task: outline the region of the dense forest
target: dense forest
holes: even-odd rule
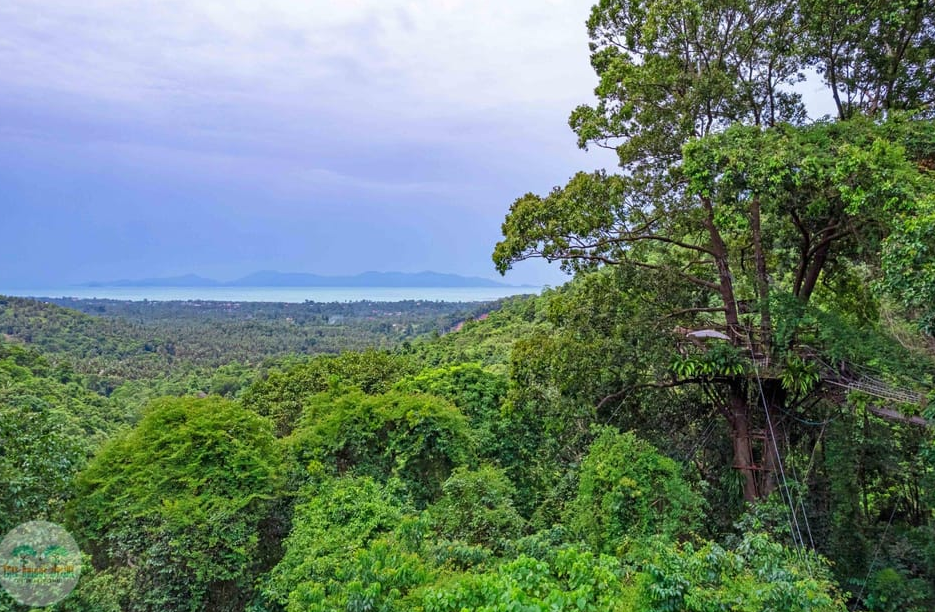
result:
[[[86,378],[93,388],[107,395],[134,381],[150,386],[158,378],[164,379],[163,390],[184,389],[230,395],[249,380],[241,374],[271,363],[321,354],[335,354],[345,350],[390,349],[427,334],[444,334],[465,321],[478,318],[496,306],[496,302],[460,303],[426,301],[322,303],[213,302],[207,301],[126,301],[102,299],[47,298],[40,300],[0,296],[0,335],[35,346],[51,358],[65,360]],[[203,385],[216,372],[220,377],[239,376],[239,386],[228,380],[222,388]]]
[[[580,173],[546,195],[526,194],[510,206],[492,259],[501,272],[530,257],[559,262],[572,278],[560,288],[491,305],[399,304],[392,313],[372,305],[286,305],[67,303],[70,308],[9,298],[0,308],[0,532],[37,517],[61,523],[74,535],[86,558],[78,588],[51,609],[65,611],[647,611],[926,611],[935,609],[935,144],[935,1],[855,2],[846,1],[600,0],[587,19],[598,102],[574,110],[569,121],[582,146],[616,150],[621,172]],[[834,116],[811,120],[799,90],[806,73],[834,108]],[[23,610],[6,597],[0,610]]]

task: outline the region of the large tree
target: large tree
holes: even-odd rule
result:
[[[582,272],[604,265],[646,269],[695,289],[666,315],[671,329],[720,331],[729,350],[687,350],[676,356],[674,381],[646,371],[647,384],[700,384],[708,387],[731,427],[735,466],[743,475],[746,500],[769,494],[775,486],[783,417],[791,401],[809,390],[815,374],[804,357],[800,334],[804,314],[818,302],[839,304],[854,288],[869,285],[894,291],[924,322],[933,292],[935,241],[918,218],[932,219],[935,128],[926,113],[934,64],[933,0],[864,3],[779,0],[601,0],[588,20],[593,66],[598,76],[597,105],[576,108],[569,119],[582,147],[593,145],[616,149],[622,173],[580,173],[544,197],[529,193],[513,203],[493,257],[501,273],[520,260],[537,257],[560,262],[567,271]],[[838,116],[812,121],[795,86],[809,70],[820,76]],[[765,445],[755,449],[753,428],[764,429]],[[874,316],[863,302],[854,316]]]

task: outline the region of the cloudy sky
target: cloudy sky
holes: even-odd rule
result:
[[[607,156],[578,150],[566,121],[571,108],[590,99],[595,79],[589,67],[585,22],[591,0],[418,0],[261,0],[187,1],[5,0],[0,3],[0,252],[0,287],[39,287],[101,279],[197,273],[226,280],[260,269],[342,274],[373,270],[431,270],[495,277],[490,255],[510,202],[527,191],[542,192],[565,181],[574,171],[613,164]],[[556,283],[562,275],[546,265],[522,264],[507,276],[507,282]]]

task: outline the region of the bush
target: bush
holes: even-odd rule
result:
[[[796,552],[770,540],[764,534],[746,534],[737,549],[728,551],[713,543],[708,543],[696,549],[692,544],[673,545],[664,539],[658,539],[641,552],[630,556],[642,569],[632,580],[638,586],[639,604],[634,608],[644,612],[706,612],[710,610],[739,610],[745,612],[844,612],[847,608],[830,575],[826,562],[811,552]]]
[[[305,487],[299,496],[300,500],[294,511],[292,531],[284,543],[284,556],[267,577],[262,588],[262,598],[267,602],[284,606],[288,603],[291,593],[305,583],[304,591],[308,591],[311,584],[325,584],[334,580],[341,569],[352,562],[355,551],[366,548],[373,539],[394,529],[402,519],[404,507],[391,491],[368,477],[329,478],[316,474],[316,481]]]
[[[80,474],[76,482],[77,495],[70,508],[71,526],[83,549],[91,553],[98,568],[135,568],[133,610],[162,610],[237,609],[251,590],[254,575],[266,561],[259,556],[260,528],[281,488],[281,453],[268,420],[221,398],[177,398],[154,401],[137,427],[107,444]]]
[[[688,536],[699,524],[704,503],[703,498],[692,490],[682,477],[678,464],[658,452],[654,447],[630,433],[621,434],[610,428],[605,428],[593,443],[581,466],[577,497],[570,507],[569,522],[578,534],[595,550],[616,554],[619,549],[635,539],[658,533],[670,539]]]
[[[442,485],[455,467],[470,463],[474,457],[472,437],[466,420],[456,407],[446,400],[428,395],[411,395],[395,392],[378,395],[367,395],[357,389],[341,394],[321,394],[310,399],[305,408],[302,421],[291,440],[297,458],[302,465],[318,460],[336,473],[369,476],[379,481],[397,478],[404,483],[417,507],[423,507],[440,496]]]
[[[514,488],[502,471],[490,466],[484,466],[476,470],[457,468],[443,486],[444,496],[430,511],[437,529],[443,538],[484,546],[496,551],[502,551],[506,543],[520,535],[525,523],[513,505]]]
[[[410,393],[427,393],[448,399],[468,418],[476,439],[478,452],[482,457],[495,458],[498,454],[504,432],[500,430],[501,416],[501,404],[507,392],[508,381],[505,376],[496,374],[475,363],[466,363],[423,370],[417,375],[401,379],[393,388],[399,391]]]
[[[309,397],[327,390],[336,384],[357,387],[365,393],[376,394],[386,392],[404,375],[413,373],[415,367],[409,357],[371,350],[362,352],[347,351],[337,356],[320,356],[283,370],[274,370],[264,378],[255,382],[243,393],[242,400],[245,406],[262,415],[271,417],[276,425],[277,435],[284,436],[291,432],[300,416],[305,402]]]
[[[503,610],[555,611],[588,610],[607,612],[632,610],[632,596],[623,581],[623,568],[616,558],[568,548],[559,551],[548,560],[522,556],[491,571],[479,574],[469,574],[456,578],[449,583],[426,589],[422,601],[425,612],[461,612],[468,609],[477,612],[497,612]]]

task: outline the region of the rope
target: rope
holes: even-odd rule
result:
[[[805,475],[804,477],[807,481],[814,463],[817,450],[825,431],[827,426],[834,419],[829,419],[823,424],[818,437],[813,448],[809,462],[806,467]]]
[[[787,480],[784,467],[782,461],[775,432],[769,412],[764,393],[758,367],[754,363],[754,370],[760,397],[771,438],[773,442],[772,446],[775,452],[777,463],[782,480],[785,493],[790,510],[791,522],[794,526],[794,532],[793,536],[794,542],[798,538],[796,545],[805,548],[804,538],[803,538],[796,511],[792,493]],[[808,561],[808,556],[803,554],[803,559],[811,577],[812,574],[811,567]]]
[[[804,502],[804,495],[800,494],[799,497],[799,505],[802,509],[803,519],[809,540],[810,546],[814,551],[815,545]],[[790,465],[793,477],[798,482],[807,483],[807,471],[806,474],[805,479],[801,480],[798,477],[795,466],[795,461],[791,461]]]
[[[681,461],[686,462],[692,460],[699,449],[706,445],[708,441],[713,434],[717,424],[717,419],[711,419],[711,417],[715,415],[717,408],[715,407],[705,418],[708,422],[707,426],[703,430],[699,441],[692,447],[690,451]]]

